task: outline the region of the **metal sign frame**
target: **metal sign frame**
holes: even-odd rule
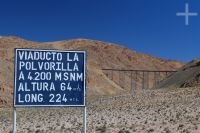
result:
[[[17,48],[19,49],[15,49],[15,69],[14,84],[15,87],[14,92],[14,102],[13,100],[14,104],[13,102],[14,107],[40,107],[38,106],[45,107],[59,107],[63,106],[74,107],[84,107],[85,105],[85,100],[86,82],[85,75],[86,75],[85,71],[86,63],[86,52],[84,51],[70,51],[54,50],[45,50],[41,49],[43,50],[33,49],[21,49]],[[70,53],[79,53],[83,54],[84,61],[83,59],[84,65],[84,69],[82,70],[84,70],[83,74],[84,72],[84,77],[83,81],[84,85],[83,87],[84,87],[83,89],[84,93],[83,100],[83,104],[79,105],[72,105],[68,104],[64,105],[63,104],[47,105],[27,105],[29,104],[23,105],[16,105],[16,86],[17,82],[16,78],[17,74],[17,67],[18,69],[17,64],[18,60],[17,59],[17,51],[20,51],[18,50],[23,51],[23,50],[26,51],[40,51],[44,52],[48,51],[53,52]]]

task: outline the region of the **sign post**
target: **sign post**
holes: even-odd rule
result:
[[[15,125],[16,117],[16,108],[19,107],[67,107],[65,106],[72,107],[84,107],[85,109],[84,118],[86,122],[86,103],[85,99],[86,85],[85,71],[86,61],[86,51],[71,51],[49,50],[25,49],[15,49],[15,76],[14,87],[15,85],[14,94],[14,104],[13,119],[14,121],[13,132],[16,131]],[[86,125],[86,123],[83,124]]]
[[[88,108],[84,107],[83,116],[83,124],[84,122],[83,127],[83,132],[86,133],[87,131],[87,109]]]
[[[16,133],[16,108],[14,106],[13,111],[13,133]]]

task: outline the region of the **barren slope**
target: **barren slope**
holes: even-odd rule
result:
[[[2,37],[0,40],[0,84],[1,89],[0,90],[0,105],[10,105],[12,100],[13,82],[13,77],[14,73],[13,71],[14,57],[13,52],[14,54],[14,48],[35,48],[50,49],[73,50],[86,50],[88,55],[87,60],[87,71],[88,75],[87,80],[87,95],[90,99],[98,96],[105,95],[114,95],[122,93],[128,93],[127,90],[123,89],[105,75],[101,69],[104,68],[127,69],[136,69],[159,70],[175,70],[183,65],[183,63],[152,57],[152,56],[136,52],[137,51],[132,51],[124,47],[114,44],[97,41],[82,39],[78,39],[66,41],[62,41],[42,43],[34,42],[29,41],[15,37]]]
[[[157,88],[174,88],[185,87],[189,87],[200,86],[200,59],[195,59],[197,60],[193,60],[182,67],[175,73],[170,76],[169,77],[165,79],[157,85]]]

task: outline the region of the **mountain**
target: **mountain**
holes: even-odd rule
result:
[[[171,75],[165,79],[156,86],[156,88],[174,88],[189,87],[200,86],[200,59],[195,59],[193,60],[182,67],[176,72]]]
[[[115,82],[108,78],[102,70],[103,68],[122,69],[133,69],[156,70],[175,70],[182,66],[184,63],[176,61],[170,60],[166,60],[148,55],[134,51],[119,45],[104,42],[85,39],[77,39],[65,41],[43,42],[45,43],[28,41],[17,37],[10,36],[6,37],[1,37],[0,40],[0,85],[0,105],[11,105],[12,103],[13,89],[14,71],[14,48],[25,48],[48,49],[73,50],[83,50],[87,51],[87,95],[89,100],[102,96],[107,95],[117,95],[123,93],[129,93],[128,90],[121,87]]]

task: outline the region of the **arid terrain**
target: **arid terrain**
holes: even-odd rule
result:
[[[200,59],[198,58],[191,61],[179,69],[178,70],[177,72],[166,78],[156,86],[158,88],[177,88],[182,87],[180,88],[190,87],[199,86],[200,84]]]
[[[87,132],[90,133],[200,133],[200,89],[199,85],[200,77],[199,71],[200,61],[199,59],[191,61],[187,64],[181,62],[170,60],[166,60],[137,52],[115,44],[98,41],[83,39],[78,39],[66,41],[46,42],[44,43],[28,41],[17,37],[1,37],[0,40],[0,121],[0,133],[8,133],[12,132],[12,106],[13,88],[14,48],[26,48],[49,49],[74,50],[83,50],[87,51],[87,97]],[[81,133],[83,128],[83,108],[76,107],[72,108],[68,107],[64,108],[52,108],[46,107],[36,108],[30,107],[32,108],[17,108],[17,133]],[[130,89],[124,88],[111,78],[102,70],[103,68],[138,70],[176,70],[178,71],[168,76],[153,88],[145,89],[139,89],[133,93],[130,93]],[[138,86],[141,82],[141,77],[138,77]],[[126,78],[130,78],[130,74],[126,74]],[[153,82],[153,78],[150,77],[150,82]]]
[[[108,99],[103,102],[98,101],[94,104],[90,103],[88,105],[87,120],[88,132],[91,133],[154,133],[200,133],[200,88],[196,87],[197,88],[178,88],[170,90],[165,89],[159,90],[146,90],[142,95],[130,96],[123,97],[115,99]],[[17,109],[17,133],[81,133],[83,121],[82,116],[82,108],[27,108],[25,109]],[[11,109],[5,108],[1,108],[0,113],[0,133],[9,133],[12,129],[12,121],[11,119],[12,113]]]
[[[150,70],[175,70],[181,67],[184,63],[176,61],[170,60],[166,60],[148,55],[131,50],[116,44],[109,43],[98,41],[83,39],[78,39],[65,41],[48,42],[42,43],[29,41],[16,37],[8,36],[10,37],[1,37],[0,40],[0,101],[0,106],[12,106],[14,71],[14,48],[25,48],[48,49],[73,50],[85,50],[87,53],[87,92],[88,100],[96,98],[103,96],[109,96],[122,94],[131,92],[129,91],[131,90],[122,88],[119,84],[108,78],[102,70],[103,68],[122,69],[127,69]]]

